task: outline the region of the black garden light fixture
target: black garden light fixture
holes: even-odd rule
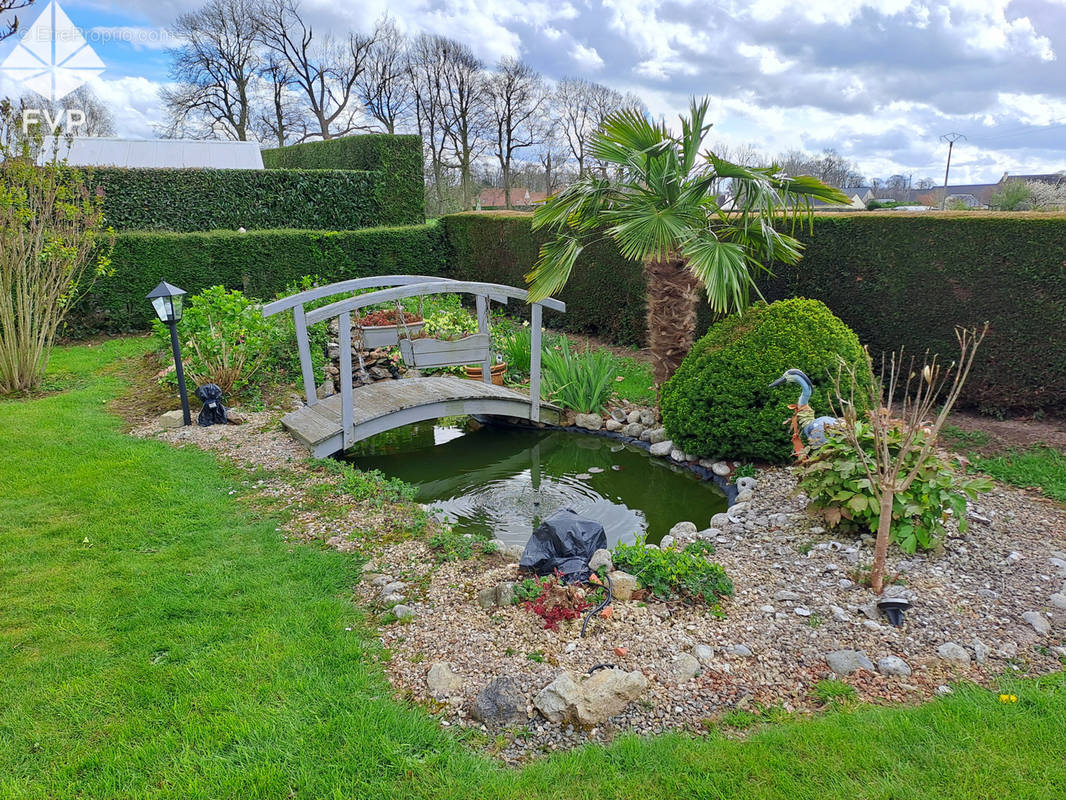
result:
[[[187,426],[191,424],[191,418],[176,326],[182,315],[182,299],[186,291],[163,280],[147,295],[160,321],[169,327],[177,380],[182,407],[184,423]]]

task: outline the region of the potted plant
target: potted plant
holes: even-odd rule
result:
[[[503,362],[499,362],[491,366],[491,382],[496,385],[504,385],[504,377],[507,371],[508,365]],[[483,367],[480,365],[467,365],[464,367],[467,378],[475,380],[483,380]]]
[[[382,310],[370,311],[358,319],[356,323],[362,330],[363,347],[368,350],[380,347],[395,346],[405,329],[412,335],[417,335],[422,331],[424,324],[422,317],[412,312],[403,312],[403,325],[400,324],[400,319],[395,308]]]

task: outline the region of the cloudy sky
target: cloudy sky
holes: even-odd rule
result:
[[[713,141],[735,146],[750,144],[771,153],[795,147],[814,151],[830,146],[858,164],[865,175],[883,177],[896,173],[942,180],[946,147],[937,140],[942,133],[959,132],[968,138],[954,149],[951,183],[997,181],[1003,173],[1054,172],[1066,169],[1066,0],[591,0],[374,0],[341,4],[328,0],[303,0],[309,17],[322,27],[368,29],[386,9],[404,31],[441,33],[468,43],[487,63],[506,55],[524,59],[553,79],[576,75],[641,95],[654,115],[673,119],[693,94],[712,97]],[[114,110],[122,136],[151,136],[164,115],[156,92],[167,80],[166,28],[180,12],[196,8],[201,0],[59,0],[73,22],[83,30],[108,68],[93,86]],[[0,93],[18,91],[0,80]]]

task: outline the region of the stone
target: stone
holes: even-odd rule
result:
[[[843,608],[835,605],[830,605],[829,608],[834,619],[839,622],[849,622],[851,618]]]
[[[497,727],[515,724],[523,724],[528,720],[526,699],[515,680],[509,677],[501,677],[493,680],[477,694],[469,709],[471,717],[490,727]]]
[[[1049,601],[1052,606],[1059,609],[1066,610],[1066,593],[1060,593],[1062,592],[1052,594]]]
[[[488,609],[496,605],[496,587],[488,587],[479,590],[477,593],[477,604],[483,609]]]
[[[668,670],[670,675],[674,680],[678,684],[684,683],[694,678],[700,674],[701,670],[701,665],[699,660],[693,655],[686,653],[675,655],[675,657]]]
[[[802,617],[810,617],[812,612],[806,607],[798,606],[793,610],[795,614]]]
[[[986,663],[990,654],[990,648],[978,639],[973,639],[972,646],[974,650],[976,662],[980,665]]]
[[[398,593],[389,593],[391,594],[382,595],[381,600],[382,605],[391,606],[401,603],[406,599],[404,594]]]
[[[506,560],[516,562],[520,560],[524,552],[524,545],[518,545],[501,543],[503,546],[497,545],[497,553]],[[496,542],[500,540],[492,540]]]
[[[675,537],[669,534],[663,536],[659,544],[660,549],[664,550],[672,548],[675,542]]]
[[[387,575],[382,574],[375,577],[370,580],[371,586],[382,587],[388,584],[393,581],[393,578]]]
[[[749,491],[754,492],[757,487],[757,481],[755,478],[744,476],[736,479],[735,483],[739,491]]]
[[[738,503],[745,503],[749,502],[754,499],[754,493],[750,490],[742,490],[736,495],[735,502]]]
[[[463,687],[463,678],[452,670],[451,665],[446,662],[434,662],[430,667],[427,674],[427,686],[431,695],[437,698],[445,698],[460,693]]]
[[[691,654],[700,664],[704,666],[708,665],[713,658],[714,654],[714,650],[711,646],[703,644],[697,644],[691,649]]]
[[[791,590],[783,589],[774,593],[773,600],[779,602],[793,602],[801,600],[803,596],[801,594]]]
[[[639,422],[645,426],[650,426],[654,425],[656,420],[655,413],[648,409],[642,409],[639,413]]]
[[[1045,615],[1036,611],[1029,611],[1022,614],[1022,619],[1030,625],[1038,634],[1043,636],[1050,633],[1051,627],[1050,623]]]
[[[903,677],[907,677],[911,675],[912,671],[908,664],[901,658],[894,656],[887,656],[878,660],[877,665],[877,671],[883,675]]]
[[[741,644],[731,645],[729,650],[732,654],[741,657],[750,657],[754,654],[751,649],[745,645]]]
[[[726,527],[730,523],[729,514],[722,512],[713,515],[709,522],[709,527],[713,529],[718,529],[720,530]]]
[[[598,549],[593,554],[589,561],[589,568],[593,571],[597,571],[604,566],[609,572],[613,567],[611,551],[604,549]]]
[[[613,419],[606,420],[605,426],[606,430],[613,432],[618,432],[622,430],[624,426],[623,424]]]
[[[407,584],[401,581],[394,581],[384,585],[381,590],[381,594],[384,595],[400,592],[406,588]]]
[[[326,380],[317,387],[316,392],[317,399],[325,399],[331,396],[335,393],[335,388],[332,380]]]
[[[622,571],[616,570],[608,574],[611,581],[611,591],[614,598],[620,601],[628,601],[632,599],[632,595],[637,588],[637,577]]]
[[[643,431],[643,427],[638,423],[630,423],[623,429],[622,433],[627,436],[635,439],[639,439]]]
[[[670,529],[669,534],[670,536],[677,537],[694,536],[697,532],[697,527],[692,521],[683,521],[677,523]]]
[[[515,582],[506,581],[498,583],[495,589],[495,599],[496,605],[505,607],[513,604],[515,593]]]
[[[581,682],[571,672],[563,671],[550,683],[538,692],[533,701],[535,708],[548,720],[555,723],[567,722],[585,725],[597,725],[620,713],[646,690],[649,681],[638,671],[628,673],[618,668],[606,668],[598,670]]]
[[[580,413],[576,415],[575,423],[577,427],[593,431],[597,431],[601,429],[603,425],[603,419],[597,414],[586,414]]]
[[[731,470],[728,464],[723,461],[713,462],[711,469],[712,472],[720,477],[724,477],[729,475]]]
[[[649,451],[652,456],[659,457],[663,457],[668,456],[673,448],[673,444],[672,440],[663,440],[650,446]]]
[[[760,606],[760,611],[767,614],[771,614],[775,613],[775,606],[768,604]]]
[[[159,419],[160,428],[164,430],[177,429],[184,426],[184,416],[182,410],[176,410],[163,413]]]
[[[402,604],[396,604],[391,610],[396,617],[401,620],[411,619],[415,617],[415,610],[410,606]]]
[[[940,658],[944,660],[953,662],[965,666],[969,665],[971,658],[969,652],[959,644],[952,642],[947,642],[940,645],[937,649],[937,653]]]
[[[640,441],[649,443],[650,445],[651,439],[651,429],[645,427],[640,436]]]
[[[237,409],[231,408],[227,408],[225,412],[226,416],[226,420],[228,424],[238,425],[246,423],[246,418]]]
[[[676,448],[672,448],[670,454],[669,453],[671,460],[675,461],[682,462],[686,460],[684,452]]]
[[[604,468],[593,466],[587,469],[588,474],[599,474],[604,472]]]
[[[626,419],[629,424],[639,424],[641,420],[641,416],[639,410],[633,410],[628,413]]]
[[[658,444],[667,440],[667,435],[664,427],[659,427],[648,430],[648,441],[652,444]]]
[[[875,667],[864,651],[859,651],[848,649],[843,649],[827,653],[825,657],[826,662],[832,672],[838,675],[846,675],[862,669],[872,672],[875,671]]]
[[[954,693],[950,686],[944,685],[938,685],[935,690],[936,695],[941,697],[948,696]]]

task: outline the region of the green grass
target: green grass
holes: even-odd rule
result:
[[[995,693],[963,685],[949,698],[908,709],[857,709],[754,729],[749,738],[623,737],[609,747],[589,747],[545,758],[515,772],[472,751],[423,711],[393,698],[370,621],[350,602],[360,560],[347,555],[283,541],[274,518],[258,514],[239,499],[240,476],[204,452],[126,437],[105,405],[121,388],[110,363],[145,349],[144,339],[56,351],[54,374],[70,377],[66,393],[0,404],[0,790],[2,798],[523,798],[849,798],[1058,798],[1066,793],[1066,685],[1062,673],[1039,680],[1005,682],[1003,689],[1019,696],[1018,704],[999,704]]]
[[[655,390],[653,370],[651,365],[631,357],[611,354],[615,372],[616,381],[614,385],[615,397],[641,405],[654,405],[657,401],[657,394]]]
[[[1002,482],[1023,487],[1040,487],[1045,495],[1061,502],[1066,502],[1066,454],[1047,446],[1038,446],[1023,450],[1013,450],[998,456],[980,456],[972,453],[970,457],[973,468],[985,473]]]

